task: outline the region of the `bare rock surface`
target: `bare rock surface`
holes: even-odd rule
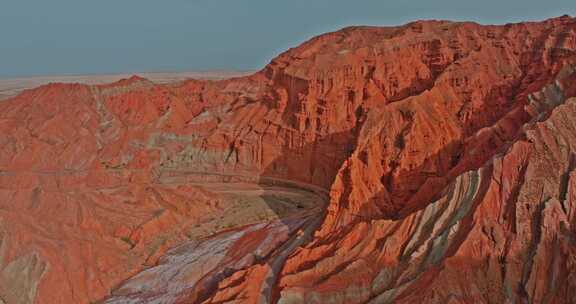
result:
[[[49,84],[0,102],[0,253],[0,298],[10,303],[285,303],[571,303],[576,296],[574,180],[576,123],[576,19],[564,16],[544,21],[493,26],[464,22],[420,21],[397,27],[352,27],[322,35],[278,56],[261,71],[247,76],[217,81],[195,80],[160,85],[139,76],[101,85]]]

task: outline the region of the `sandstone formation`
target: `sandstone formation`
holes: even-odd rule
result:
[[[219,81],[192,80],[159,85],[137,76],[108,85],[52,84],[28,91],[0,103],[0,297],[7,303],[344,303],[571,303],[576,296],[576,172],[576,19],[566,16],[539,22],[486,26],[466,22],[420,21],[397,27],[353,27],[322,35],[280,55],[262,70],[249,76]]]

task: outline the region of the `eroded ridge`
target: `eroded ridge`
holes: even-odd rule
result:
[[[101,300],[112,303],[258,303],[410,303],[550,301],[561,303],[573,298],[574,257],[572,191],[572,116],[576,38],[576,21],[565,16],[544,21],[496,26],[440,21],[415,22],[399,27],[353,27],[320,36],[277,57],[261,71],[249,76],[219,81],[188,81],[160,85],[136,76],[113,84],[96,86],[53,84],[30,90],[0,104],[0,195],[8,199],[1,201],[0,296],[6,301],[46,303],[85,303]],[[26,280],[14,280],[15,273],[27,272]]]

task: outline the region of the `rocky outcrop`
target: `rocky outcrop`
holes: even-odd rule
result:
[[[6,198],[0,205],[0,296],[3,300],[40,303],[85,303],[102,299],[108,303],[491,303],[542,302],[569,303],[574,296],[574,227],[572,197],[574,160],[572,144],[576,137],[573,115],[576,108],[576,19],[565,16],[540,22],[490,26],[442,21],[420,21],[397,27],[353,27],[322,35],[280,55],[262,70],[250,76],[214,82],[197,80],[161,85],[136,77],[111,84],[94,86],[54,84],[30,90],[0,104],[0,196]],[[200,233],[195,228],[206,227],[218,215],[227,221],[221,227]],[[269,212],[255,220],[252,200],[263,202]],[[240,210],[232,215],[225,210]]]

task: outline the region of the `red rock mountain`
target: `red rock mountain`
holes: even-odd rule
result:
[[[576,297],[576,88],[576,19],[565,16],[540,22],[487,26],[468,22],[420,21],[397,27],[352,27],[320,36],[280,55],[262,70],[250,76],[219,81],[189,81],[161,85],[136,77],[108,85],[50,84],[0,102],[0,303],[509,303],[572,303]]]

